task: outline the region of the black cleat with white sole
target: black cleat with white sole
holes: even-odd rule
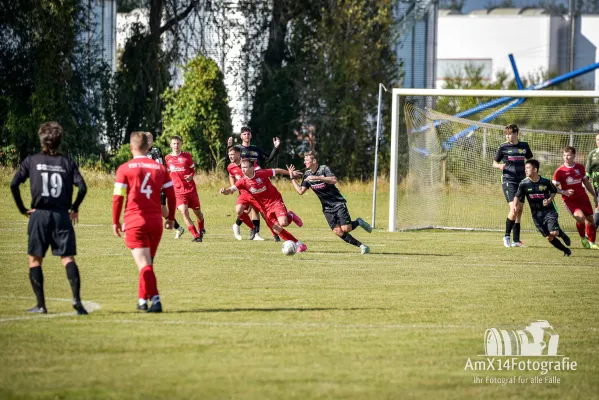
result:
[[[151,306],[147,311],[149,313],[160,313],[163,311],[162,308],[161,302],[153,302]]]

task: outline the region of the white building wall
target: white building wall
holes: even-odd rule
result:
[[[576,31],[574,64],[575,68],[581,68],[591,64],[599,62],[599,16],[595,15],[584,15],[579,17]],[[578,82],[582,84],[587,89],[599,90],[599,68],[594,71],[586,74],[578,78]]]

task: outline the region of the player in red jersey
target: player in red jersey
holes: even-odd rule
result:
[[[172,180],[174,185],[176,198],[176,207],[182,214],[189,231],[193,236],[192,241],[201,243],[205,232],[204,227],[204,217],[201,211],[200,201],[197,192],[196,186],[194,181],[195,169],[191,154],[181,151],[182,139],[178,136],[173,136],[170,145],[173,152],[165,157],[165,161]],[[196,216],[198,223],[198,230],[194,225],[189,213],[190,208]]]
[[[233,185],[227,189],[221,188],[220,193],[227,195],[233,194],[236,190],[249,192],[257,202],[261,209],[268,226],[274,230],[284,241],[291,240],[297,243],[299,252],[307,251],[307,246],[296,238],[283,228],[289,225],[292,219],[299,226],[303,226],[300,218],[291,211],[288,211],[279,192],[269,180],[277,174],[289,175],[288,171],[281,169],[265,169],[255,170],[253,159],[242,159],[241,163],[241,167],[244,177],[240,179]]]
[[[137,308],[149,312],[162,312],[162,308],[155,275],[153,269],[153,261],[163,232],[161,204],[161,189],[166,196],[169,210],[165,225],[166,229],[172,229],[175,210],[175,194],[173,188],[173,184],[165,167],[153,160],[147,158],[148,143],[147,136],[142,132],[132,132],[130,142],[131,150],[134,158],[120,166],[117,171],[112,203],[113,234],[119,238],[123,228],[125,234],[125,244],[130,250],[139,270],[139,284],[138,288],[139,300]],[[127,199],[124,217],[124,225],[121,229],[120,217],[125,195]],[[153,302],[148,310],[147,299]]]
[[[554,184],[560,189],[559,191],[562,195],[562,200],[569,211],[576,220],[577,229],[581,238],[582,245],[586,248],[599,249],[595,243],[596,237],[596,227],[593,220],[593,208],[584,187],[592,194],[596,208],[597,206],[597,197],[595,191],[586,174],[584,166],[575,162],[576,148],[569,146],[564,149],[563,154],[564,164],[555,171],[553,178]],[[586,222],[586,237],[585,234],[585,220]]]
[[[250,204],[251,201],[255,201],[247,191],[239,195],[236,205],[236,211],[238,216],[236,222],[233,226],[234,237],[238,240],[242,240],[240,228],[242,222],[246,224],[253,231],[255,228],[248,213],[250,211],[250,207],[245,207],[245,211],[240,213],[238,209],[241,204]],[[243,173],[241,169],[241,158],[239,149],[235,147],[229,147],[228,154],[230,162],[227,168],[229,175],[230,186],[234,186],[236,181],[243,177]],[[254,235],[253,240],[263,240],[261,237]]]

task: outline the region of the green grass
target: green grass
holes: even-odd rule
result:
[[[188,232],[178,242],[166,231],[155,264],[165,312],[159,316],[136,312],[137,272],[129,252],[110,232],[110,185],[97,178],[80,212],[81,224],[76,228],[84,299],[102,306],[87,317],[63,316],[20,319],[35,302],[27,277],[26,248],[26,220],[17,213],[4,178],[0,207],[4,217],[0,222],[0,398],[277,398],[543,398],[597,398],[599,383],[599,252],[581,249],[575,240],[573,257],[566,259],[537,234],[526,233],[524,239],[530,246],[524,249],[503,249],[500,234],[432,231],[391,234],[377,229],[370,235],[358,228],[354,236],[371,246],[372,254],[364,256],[331,234],[313,193],[300,197],[289,192],[289,183],[279,183],[288,206],[304,218],[305,227],[289,229],[308,244],[308,252],[285,258],[276,242],[235,241],[232,235],[234,197],[219,196],[215,185],[199,187],[208,233],[203,243],[191,243]],[[560,384],[474,384],[474,376],[539,376],[532,372],[465,372],[466,360],[484,353],[483,334],[487,328],[520,329],[535,319],[547,319],[560,335],[559,352],[578,363],[578,370],[548,373],[561,379]],[[71,312],[69,301],[70,290],[58,258],[49,256],[44,266],[47,303],[52,314]],[[370,194],[351,185],[343,189],[353,216],[370,220]],[[379,203],[378,225],[386,225],[386,198]]]

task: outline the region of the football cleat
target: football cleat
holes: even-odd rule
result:
[[[281,240],[279,236],[280,235],[276,235],[276,233],[273,237],[274,241],[277,242],[281,242]]]
[[[153,302],[151,306],[146,312],[151,313],[159,313],[163,312],[162,307],[160,300],[159,302]]]
[[[88,315],[88,313],[81,302],[73,302],[73,307],[76,311],[77,315]]]
[[[242,240],[240,228],[241,227],[236,224],[233,224],[232,228],[233,228],[234,235],[235,239],[240,240]]]
[[[35,307],[28,309],[27,312],[32,313],[34,313],[47,314],[47,310],[45,307],[41,307],[35,306]]]
[[[511,241],[509,236],[504,236],[503,241],[504,247],[508,248],[511,247],[511,243],[510,243]]]
[[[300,217],[292,211],[290,211],[292,210],[288,211],[288,216],[291,217],[292,221],[299,227],[303,227],[303,223]]]
[[[584,248],[589,249],[590,247],[590,243],[586,237],[581,237],[581,243]]]
[[[560,238],[561,237],[566,245],[566,246],[570,246],[571,244],[571,240],[567,234],[565,232],[561,231],[560,234],[561,234]]]
[[[590,243],[590,249],[592,249],[599,250],[599,246],[598,245],[594,243]]]
[[[297,243],[296,241],[297,247],[297,253],[299,253],[307,251],[307,245],[302,242],[298,241]]]
[[[263,241],[266,240],[262,238],[259,234],[259,232],[258,232],[253,236],[255,237],[251,240],[258,241]]]
[[[191,240],[193,242],[202,242],[202,240],[203,240],[201,235],[200,235],[196,237]]]
[[[206,233],[206,229],[202,228],[200,233],[203,237]]]
[[[361,244],[360,247],[361,254],[365,254],[370,253],[370,249],[367,245],[363,244]]]
[[[569,249],[565,249],[568,250],[564,252],[564,257],[569,257],[572,253],[573,252]]]
[[[249,240],[253,240],[256,234],[256,229],[251,229],[250,232],[248,239]]]
[[[180,227],[176,229],[174,239],[180,239],[183,234],[185,233],[185,229],[181,226],[178,226]]]
[[[372,226],[365,221],[361,218],[357,218],[356,223],[357,221],[360,227],[361,227],[369,233],[373,232],[372,231]]]
[[[148,304],[146,303],[142,303],[144,304],[138,304],[137,306],[137,310],[142,311],[147,311],[148,309]]]
[[[511,243],[511,247],[528,247],[521,241],[517,241],[519,242],[515,242]]]

